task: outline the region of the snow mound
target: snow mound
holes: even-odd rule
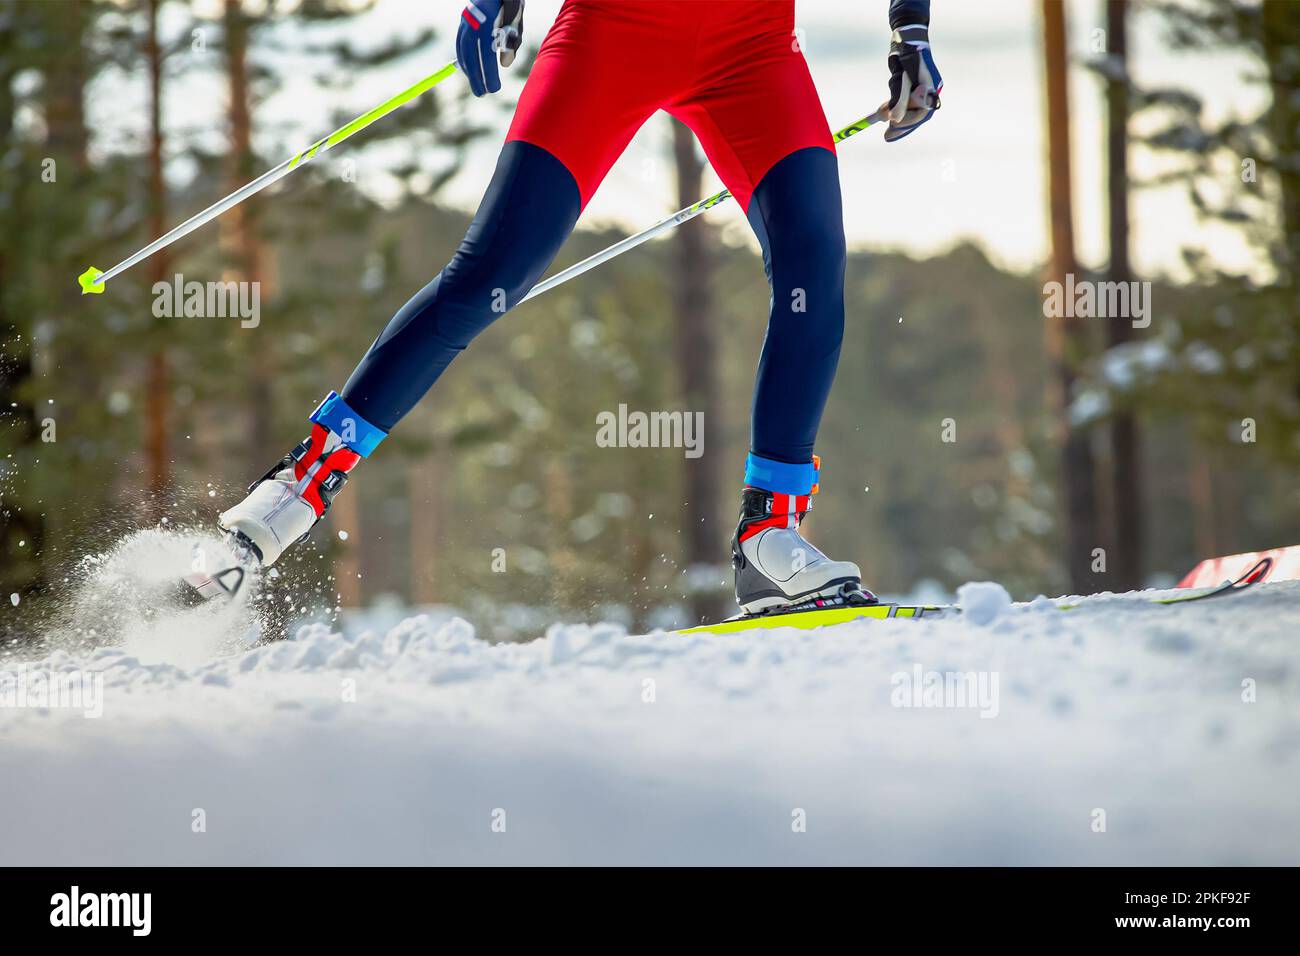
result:
[[[1005,587],[995,582],[969,582],[959,587],[957,594],[957,603],[972,623],[983,626],[991,623],[1011,608],[1012,600]]]
[[[0,706],[7,767],[22,767],[23,786],[0,787],[0,818],[23,822],[4,838],[9,864],[1292,864],[1299,862],[1300,684],[1295,637],[1300,625],[1300,584],[1275,584],[1204,604],[1159,607],[1116,596],[1087,600],[1069,613],[1007,603],[997,586],[974,585],[962,596],[969,615],[935,620],[862,621],[814,631],[787,629],[732,635],[629,634],[619,625],[555,625],[529,644],[487,644],[465,620],[408,619],[384,633],[307,626],[293,639],[189,662],[142,655],[133,634],[116,646],[52,651],[42,660],[0,665],[15,676],[99,683],[99,717],[72,706]],[[158,640],[188,641],[224,633],[225,622],[167,627],[143,614],[136,623]]]

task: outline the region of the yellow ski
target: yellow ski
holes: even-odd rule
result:
[[[788,627],[807,630],[859,620],[903,619],[914,620],[958,615],[962,611],[955,605],[912,605],[877,603],[873,604],[840,604],[830,607],[814,607],[800,610],[778,611],[738,617],[715,623],[696,626],[673,632],[680,634],[704,633],[723,634],[759,629],[768,630]],[[1265,557],[1235,581],[1224,582],[1221,586],[1167,598],[1138,598],[1142,602],[1160,605],[1172,605],[1208,599],[1241,592],[1262,581],[1272,566],[1272,558]],[[1067,611],[1078,609],[1080,604],[1057,604],[1056,610]]]
[[[724,634],[755,629],[772,629],[788,627],[811,630],[819,627],[844,623],[859,619],[913,619],[931,618],[957,612],[957,607],[941,605],[907,605],[873,604],[841,606],[736,618],[711,624],[700,625],[675,632],[683,634],[698,633]]]

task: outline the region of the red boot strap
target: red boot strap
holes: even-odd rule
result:
[[[811,495],[790,495],[772,492],[770,514],[745,526],[738,536],[738,541],[744,541],[767,528],[796,528],[811,508]]]

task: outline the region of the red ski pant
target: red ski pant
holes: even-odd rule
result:
[[[646,120],[661,108],[693,129],[713,167],[745,211],[757,184],[777,161],[801,148],[820,147],[833,151],[832,137],[804,58],[795,39],[794,0],[754,0],[745,3],[696,0],[567,0],[543,43],[516,110],[506,141],[522,140],[541,147],[560,160],[575,178],[584,207],[614,162]]]

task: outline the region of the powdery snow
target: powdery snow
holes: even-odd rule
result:
[[[983,625],[968,619],[859,622],[807,633],[790,629],[731,636],[628,635],[617,625],[555,625],[531,643],[488,645],[462,620],[409,619],[385,633],[338,633],[314,624],[289,641],[232,651],[229,620],[147,626],[146,656],[127,644],[26,662],[42,671],[103,677],[101,718],[66,708],[0,708],[0,818],[8,822],[0,856],[7,865],[112,864],[1295,864],[1300,862],[1300,679],[1297,675],[1300,584],[1277,584],[1202,605],[1158,607],[1102,596],[1069,613],[1034,604],[1008,606],[1000,586],[977,585],[964,593]],[[944,673],[971,673],[963,706],[915,706],[942,689]],[[1243,681],[1253,681],[1255,702],[1243,702]]]
[[[1013,603],[1009,594],[1003,586],[995,582],[970,582],[958,588],[957,603],[968,620],[977,625],[986,625],[991,623],[1010,609]]]

